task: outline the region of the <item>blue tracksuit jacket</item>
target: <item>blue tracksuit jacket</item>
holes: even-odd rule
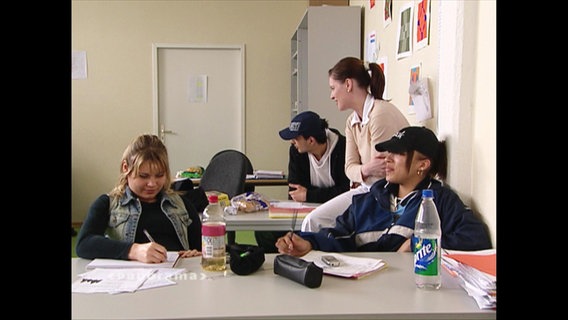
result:
[[[426,178],[417,187],[413,192],[403,199],[397,212],[390,212],[390,200],[391,194],[397,195],[398,185],[389,183],[384,179],[375,182],[368,193],[353,196],[352,204],[343,214],[337,217],[335,228],[323,228],[318,233],[304,232],[298,233],[301,237],[311,242],[313,249],[332,252],[377,251],[395,251],[413,234],[414,222],[421,200],[421,190],[426,188],[434,190],[434,200],[440,216],[442,233],[441,248],[466,251],[488,249],[492,248],[491,242],[486,225],[476,217],[470,208],[466,207],[457,194],[438,180]]]

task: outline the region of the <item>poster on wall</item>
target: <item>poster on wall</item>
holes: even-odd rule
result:
[[[207,103],[207,75],[190,75],[189,80],[188,101],[192,103]]]
[[[373,9],[375,5],[375,2],[377,1],[373,0],[369,0],[369,3],[370,9]]]
[[[431,0],[421,0],[417,2],[416,11],[416,42],[415,49],[418,50],[423,48],[429,45],[430,27],[430,20],[431,16],[430,14]]]
[[[392,21],[392,0],[385,0],[384,5],[384,17],[383,21],[384,27],[385,29]]]
[[[410,70],[410,75],[409,88],[415,85],[416,83],[420,78],[420,72],[421,66],[420,64],[418,65],[412,66]],[[409,114],[415,114],[415,108],[414,104],[411,93],[409,96],[408,113]],[[409,93],[410,93],[410,89],[409,89]]]
[[[402,7],[400,11],[400,21],[398,29],[398,34],[397,38],[398,40],[397,51],[396,56],[398,60],[411,56],[412,52],[412,38],[413,33],[412,30],[413,6],[413,2],[409,2]]]
[[[413,101],[416,114],[416,120],[420,122],[427,120],[432,118],[432,113],[429,94],[428,85],[428,78],[426,77],[421,78],[423,79],[419,79],[415,82],[410,84],[409,88],[409,92]]]
[[[369,62],[375,62],[377,58],[378,54],[378,43],[376,37],[376,31],[371,31],[368,36],[367,50],[367,54],[366,59]]]
[[[72,59],[71,63],[72,67],[72,79],[87,79],[87,64],[86,51],[72,51]]]

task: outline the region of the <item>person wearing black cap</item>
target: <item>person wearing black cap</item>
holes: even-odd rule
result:
[[[440,216],[442,233],[441,247],[446,249],[467,251],[488,249],[492,247],[487,227],[458,196],[449,186],[443,184],[447,171],[447,153],[445,141],[440,142],[432,131],[426,127],[411,126],[401,130],[389,140],[375,145],[377,151],[386,152],[386,177],[374,183],[369,192],[353,196],[352,203],[346,211],[336,219],[336,226],[332,228],[323,228],[318,233],[308,232],[284,236],[278,239],[276,245],[280,253],[302,256],[312,250],[335,252],[372,251],[410,251],[410,240],[413,233],[415,219],[421,200],[421,189],[433,189],[434,200]]]
[[[345,111],[351,109],[352,113],[347,117],[344,132],[346,139],[345,172],[353,184],[351,189],[324,203],[307,215],[303,221],[301,230],[315,232],[324,227],[333,227],[337,216],[344,212],[351,203],[353,195],[368,192],[372,184],[385,176],[384,168],[385,166],[384,155],[376,151],[374,147],[377,143],[387,140],[401,129],[410,125],[404,115],[394,104],[384,99],[385,77],[381,67],[376,63],[367,63],[357,57],[345,57],[338,61],[329,71],[330,98],[336,102],[339,111]]]
[[[289,199],[300,202],[323,203],[342,193],[348,191],[350,187],[350,181],[344,172],[346,139],[336,128],[329,128],[327,120],[321,118],[316,112],[306,111],[295,116],[288,127],[279,131],[280,138],[290,141],[288,171]],[[287,232],[269,231],[265,232],[257,231],[255,237],[258,245],[264,248],[266,253],[278,251],[274,245],[277,239]]]

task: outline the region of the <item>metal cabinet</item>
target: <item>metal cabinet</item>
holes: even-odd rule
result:
[[[301,112],[308,110],[316,112],[323,118],[328,120],[330,127],[335,127],[343,133],[346,119],[350,112],[339,112],[334,102],[330,98],[330,93],[328,77],[328,70],[343,57],[352,56],[360,58],[362,50],[361,31],[362,27],[361,20],[362,11],[360,6],[310,6],[306,11],[291,39],[291,118]]]

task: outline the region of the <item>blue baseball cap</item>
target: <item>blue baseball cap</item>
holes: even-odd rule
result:
[[[310,111],[305,111],[295,116],[292,120],[288,128],[283,129],[279,131],[280,137],[285,140],[290,140],[295,138],[300,135],[308,137],[311,136],[317,137],[320,136],[325,136],[325,129],[322,125],[322,121],[318,114],[314,112]]]

